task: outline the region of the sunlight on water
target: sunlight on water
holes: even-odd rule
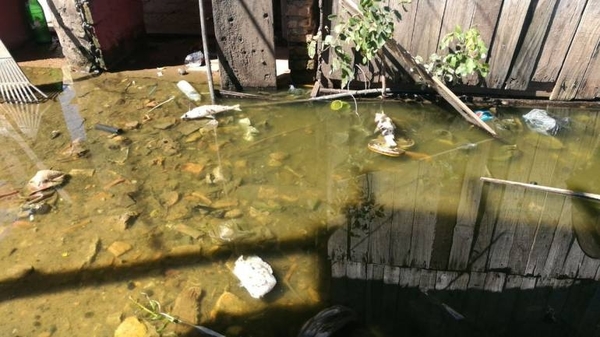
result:
[[[74,83],[68,90],[74,96],[43,103],[36,113],[18,106],[6,111],[0,127],[2,142],[0,180],[1,211],[0,262],[4,280],[2,330],[13,335],[36,336],[48,331],[54,336],[110,336],[124,317],[134,315],[144,317],[128,298],[144,301],[143,292],[163,305],[163,310],[173,310],[177,297],[191,286],[202,290],[200,306],[182,310],[198,310],[199,323],[228,335],[295,336],[303,322],[330,301],[327,241],[330,234],[345,223],[346,211],[361,200],[361,177],[374,173],[397,180],[427,179],[415,174],[426,161],[435,174],[433,185],[453,186],[445,196],[450,202],[459,196],[468,158],[487,155],[489,174],[501,178],[523,158],[545,154],[558,160],[553,170],[590,160],[590,149],[578,146],[590,141],[598,132],[584,127],[590,112],[572,112],[572,128],[559,138],[547,138],[514,123],[525,110],[503,110],[503,142],[493,140],[452,113],[430,104],[369,101],[340,110],[332,111],[327,103],[274,104],[248,100],[221,100],[220,104],[240,104],[243,111],[219,113],[216,133],[209,120],[182,121],[179,117],[193,105],[171,83],[149,78],[129,78],[116,74],[108,74]],[[279,285],[261,301],[250,297],[230,271],[239,255],[258,255],[271,265]],[[386,157],[367,150],[367,142],[376,137],[373,116],[382,110],[393,119],[406,137],[415,141],[415,146],[399,158]],[[70,177],[46,203],[52,207],[47,213],[22,208],[26,183],[40,169],[60,170]],[[99,123],[125,130],[121,135],[110,134],[94,127]],[[254,129],[239,123],[247,117]],[[175,99],[153,109],[174,95]]]

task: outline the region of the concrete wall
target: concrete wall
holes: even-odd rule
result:
[[[316,0],[271,0],[276,10],[273,14],[272,23],[275,29],[275,35],[278,39],[278,46],[282,46],[287,42],[289,49],[289,58],[294,84],[311,82],[314,76],[315,68],[314,61],[308,58],[306,47],[306,42],[316,30],[317,20]],[[198,8],[198,0],[145,0],[143,4],[145,27],[148,34],[155,34],[200,35],[200,28]],[[204,0],[205,13],[207,13],[207,21],[209,40],[214,36],[211,0]],[[217,10],[227,13],[226,2],[219,2]]]
[[[221,88],[241,91],[247,88],[276,89],[276,73],[273,14],[273,5],[271,0],[212,0],[216,2],[213,8],[213,15],[215,22],[215,32],[217,44],[217,50],[220,64]]]

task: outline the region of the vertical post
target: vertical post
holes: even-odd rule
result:
[[[208,48],[207,36],[206,31],[204,11],[203,0],[199,0],[200,21],[201,25],[201,29],[203,48],[203,53],[205,57],[206,66],[207,72],[207,77],[209,89],[211,100],[211,104],[215,104],[215,97],[213,80],[211,66],[210,58]]]

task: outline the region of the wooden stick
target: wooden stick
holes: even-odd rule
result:
[[[436,77],[427,72],[422,65],[418,63],[410,53],[401,45],[397,41],[389,40],[384,47],[416,81],[419,76],[428,84],[458,112],[469,122],[481,128],[494,137],[498,137],[495,131],[483,121],[463,102],[441,81]],[[361,15],[358,5],[353,0],[344,0],[339,4],[353,15]],[[412,69],[416,72],[411,72]]]
[[[487,177],[481,177],[480,179],[485,182],[515,186],[518,186],[535,190],[554,193],[569,196],[577,197],[596,201],[600,201],[600,195],[591,193],[574,191],[570,190],[551,187],[518,182]]]

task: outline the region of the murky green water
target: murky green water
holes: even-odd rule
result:
[[[329,269],[326,244],[329,235],[345,221],[344,211],[360,197],[360,185],[355,178],[374,171],[409,175],[426,161],[442,174],[440,183],[454,184],[459,195],[467,157],[488,155],[491,174],[502,178],[508,168],[543,147],[561,163],[582,163],[592,158],[589,147],[579,146],[595,138],[595,130],[586,127],[590,111],[571,111],[572,129],[558,144],[512,123],[523,111],[503,110],[505,143],[495,141],[454,114],[430,104],[371,101],[344,110],[332,111],[327,103],[274,104],[250,100],[219,100],[220,104],[241,104],[243,112],[226,112],[217,116],[218,126],[214,132],[206,120],[182,121],[178,118],[193,106],[173,83],[150,78],[126,78],[118,74],[110,74],[76,82],[56,100],[33,106],[8,106],[0,127],[2,142],[0,180],[1,233],[0,256],[3,283],[1,329],[8,336],[111,336],[123,318],[130,316],[145,317],[129,298],[145,303],[144,292],[170,312],[178,295],[193,286],[202,290],[199,322],[229,336],[295,336],[304,321],[330,302]],[[279,285],[262,300],[252,299],[230,271],[239,255],[259,255],[272,266]],[[392,159],[369,151],[365,145],[375,137],[373,116],[383,109],[416,144],[406,155]],[[47,202],[52,208],[45,214],[32,214],[22,209],[25,186],[38,170],[46,168],[63,171],[70,177]],[[99,123],[125,130],[118,136],[94,128]],[[252,133],[238,121],[247,117],[258,132]],[[491,144],[484,155],[479,152],[482,144]],[[153,109],[173,96],[173,100]]]

